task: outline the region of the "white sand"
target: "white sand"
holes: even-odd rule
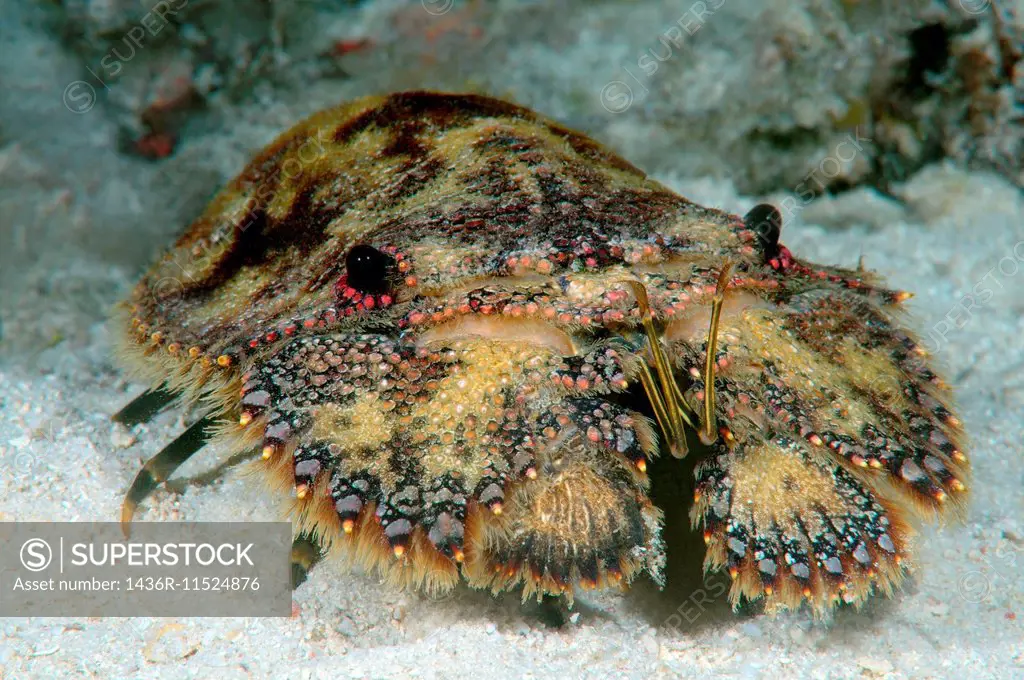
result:
[[[830,627],[814,624],[804,612],[773,618],[734,616],[720,600],[702,614],[692,588],[670,587],[662,593],[642,582],[629,594],[582,598],[578,619],[563,630],[551,630],[509,596],[500,601],[466,589],[440,602],[389,591],[365,575],[344,575],[319,567],[294,596],[300,612],[292,619],[65,620],[4,619],[0,658],[4,677],[221,677],[453,677],[473,674],[497,677],[644,677],[668,673],[697,677],[1019,677],[1024,675],[1024,571],[1021,440],[1024,435],[1024,344],[1022,340],[1024,262],[1013,258],[1024,256],[1020,196],[997,180],[936,168],[906,189],[906,195],[928,221],[913,216],[875,228],[852,225],[844,231],[790,223],[784,238],[796,251],[819,260],[851,263],[862,251],[869,265],[918,295],[911,304],[921,330],[934,329],[956,307],[962,295],[987,276],[995,295],[960,328],[948,332],[937,349],[957,387],[962,415],[973,442],[974,492],[968,524],[922,535],[916,579],[893,601],[874,601],[861,611],[841,611]],[[95,324],[77,346],[62,343],[38,355],[39,370],[27,370],[12,356],[0,377],[3,405],[0,423],[0,516],[3,520],[116,518],[121,496],[142,459],[152,454],[182,427],[178,415],[166,413],[133,437],[108,422],[109,415],[139,388],[125,385],[110,364],[107,332]],[[231,473],[209,486],[189,486],[184,494],[157,492],[140,519],[273,519],[267,500]],[[702,181],[689,185],[691,195],[743,211],[751,202],[731,196],[727,187]],[[212,456],[200,456],[183,471],[185,478],[209,468]],[[847,202],[870,222],[871,202],[852,196]],[[850,210],[850,205],[815,206],[818,212]],[[693,562],[692,557],[670,553],[670,559]]]

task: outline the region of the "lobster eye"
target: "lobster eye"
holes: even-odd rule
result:
[[[350,249],[346,257],[347,281],[348,285],[363,293],[370,294],[385,293],[391,288],[391,280],[395,271],[395,261],[393,257],[371,246],[363,244],[357,244]]]
[[[775,206],[768,204],[757,204],[744,217],[744,221],[747,228],[754,231],[764,253],[766,261],[772,259],[779,254],[779,241],[783,221],[781,213]]]

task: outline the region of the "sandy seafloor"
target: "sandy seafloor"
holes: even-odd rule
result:
[[[1022,442],[1024,435],[1024,234],[1020,228],[1021,200],[1014,189],[993,178],[936,168],[906,188],[918,216],[893,218],[899,210],[861,192],[835,204],[808,206],[824,221],[853,211],[869,223],[840,230],[801,223],[787,225],[785,241],[797,252],[820,261],[854,263],[859,253],[894,284],[918,293],[909,308],[947,366],[972,443],[974,491],[967,524],[922,533],[915,577],[893,601],[875,600],[860,611],[840,610],[830,625],[816,624],[804,611],[780,616],[734,615],[721,600],[703,612],[693,604],[691,589],[671,587],[661,593],[643,580],[629,594],[580,597],[573,621],[554,631],[510,595],[500,600],[464,588],[440,601],[391,591],[364,574],[345,575],[319,567],[295,594],[296,614],[292,619],[3,619],[0,664],[3,677],[219,677],[621,677],[1024,678],[1024,526]],[[132,435],[108,422],[109,415],[140,387],[124,383],[110,362],[108,330],[98,323],[88,329],[86,341],[70,350],[58,345],[41,353],[44,370],[27,370],[9,360],[0,376],[4,404],[0,426],[0,517],[4,520],[115,519],[123,492],[142,460],[182,428],[178,415],[167,413]],[[157,492],[139,519],[273,519],[272,503],[231,471],[209,486],[189,486],[184,494]],[[743,211],[752,203],[719,183],[693,182],[680,186],[688,195]],[[985,279],[994,293],[970,318],[956,308],[964,294]],[[934,327],[948,316],[966,321],[942,336]],[[209,468],[211,458],[186,466],[184,476]]]
[[[642,578],[629,593],[581,596],[566,627],[553,630],[512,594],[500,599],[463,588],[440,600],[389,590],[371,577],[320,566],[294,594],[295,612],[290,619],[77,619],[9,618],[0,620],[0,678],[360,678],[382,677],[995,678],[1024,678],[1024,222],[1020,190],[993,176],[933,165],[898,188],[901,204],[864,189],[787,211],[783,242],[802,257],[854,266],[860,256],[894,286],[913,291],[912,322],[945,367],[971,440],[973,495],[966,523],[922,531],[914,575],[894,600],[875,599],[861,610],[843,609],[828,623],[815,623],[806,611],[769,618],[753,612],[733,614],[721,596],[704,611],[694,605],[695,582],[672,583],[662,592]],[[117,245],[110,222],[140,207],[133,166],[97,158],[94,177],[77,152],[106,145],[110,131],[42,113],[34,125],[8,118],[7,131],[53,136],[51,158],[7,138],[0,161],[0,202],[6,248],[25,248],[23,257],[4,257],[0,306],[0,520],[113,520],[137,467],[182,429],[181,413],[168,412],[132,433],[110,423],[108,417],[143,387],[124,381],[110,354],[110,333],[103,321],[105,310],[130,288],[141,259],[110,257]],[[211,483],[178,485],[179,492],[158,491],[140,512],[139,520],[275,519],[275,505],[232,469]],[[736,194],[728,181],[684,179],[664,174],[658,178],[696,200],[742,213],[756,201]],[[211,468],[216,455],[199,455],[178,473],[185,480]],[[28,76],[11,74],[24,99],[23,114],[32,110]],[[57,169],[61,146],[82,183],[73,183]],[[669,563],[697,565],[700,558],[670,548]],[[123,248],[156,253],[164,244],[130,242]],[[974,290],[978,303],[963,299]]]

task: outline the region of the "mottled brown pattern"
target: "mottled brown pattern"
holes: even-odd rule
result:
[[[899,327],[895,308],[904,297],[869,274],[799,261],[763,224],[687,202],[592,140],[521,107],[482,96],[414,92],[360,100],[303,121],[258,155],[140,282],[128,302],[123,354],[141,375],[189,398],[207,394],[215,416],[238,421],[219,435],[235,449],[257,448],[268,480],[293,494],[295,526],[401,584],[442,591],[460,580],[498,590],[522,586],[524,596],[627,583],[643,569],[658,580],[664,559],[660,512],[649,497],[647,467],[665,444],[640,385],[642,370],[658,370],[632,280],[647,290],[656,340],[668,355],[683,409],[698,427],[703,417],[711,301],[721,284],[725,298],[718,332],[714,442],[701,455],[691,518],[706,533],[708,568],[730,571],[733,601],[764,598],[768,610],[808,603],[820,615],[842,601],[860,604],[875,588],[890,593],[903,576],[912,517],[961,507],[969,468],[947,391],[911,334]],[[356,244],[388,267],[373,291],[359,287],[367,272],[349,270]]]

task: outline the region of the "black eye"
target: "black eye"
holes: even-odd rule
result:
[[[743,217],[747,228],[755,232],[759,243],[764,253],[766,262],[779,255],[779,242],[783,220],[780,212],[775,206],[768,204],[758,204]]]
[[[370,294],[386,293],[390,288],[395,271],[395,260],[391,256],[365,244],[358,244],[351,248],[346,257],[347,282],[349,286],[363,293]]]

